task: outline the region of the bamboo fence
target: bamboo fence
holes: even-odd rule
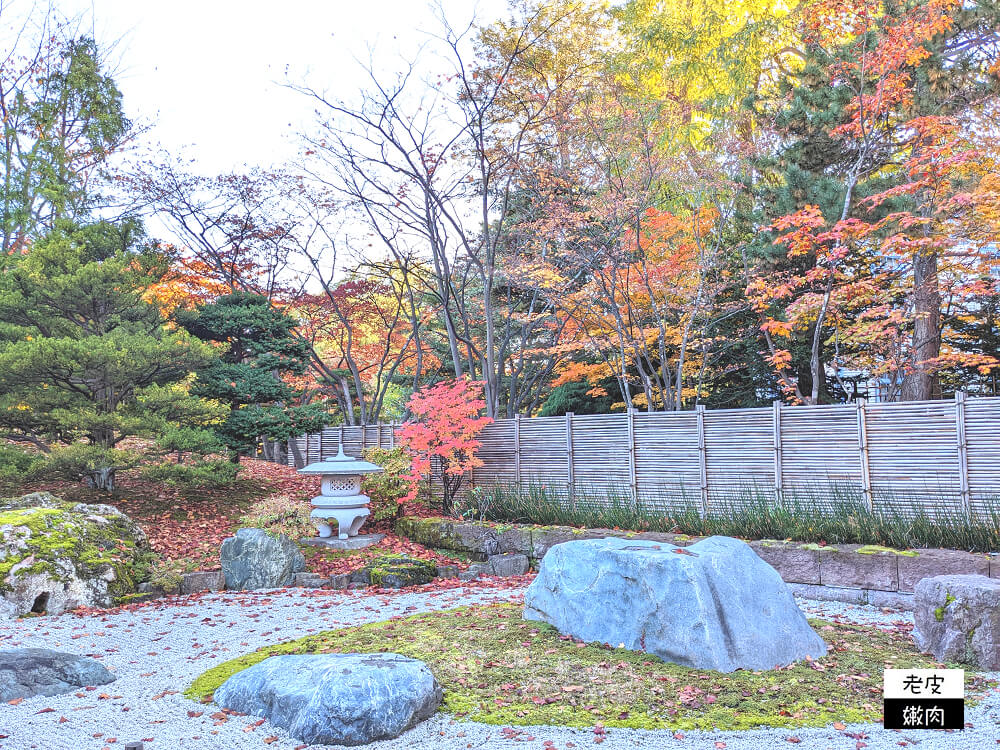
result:
[[[984,517],[988,506],[1000,504],[1000,398],[970,398],[959,392],[953,401],[788,406],[776,403],[770,408],[627,413],[496,420],[481,431],[479,456],[484,463],[467,480],[466,487],[493,483],[535,483],[565,494],[566,503],[591,502],[601,498],[641,499],[647,508],[693,506],[706,514],[717,504],[732,504],[750,493],[776,498],[793,497],[823,506],[840,491],[863,497],[870,507],[905,513],[922,506],[928,513]],[[347,454],[358,456],[369,446],[394,447],[399,425],[381,424],[364,427],[335,427],[297,439],[301,454],[310,462],[335,453],[341,441]]]

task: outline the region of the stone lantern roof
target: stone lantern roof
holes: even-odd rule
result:
[[[346,476],[380,472],[383,471],[382,467],[372,463],[346,455],[343,451],[343,445],[340,444],[338,454],[333,457],[326,457],[320,461],[314,462],[298,470],[297,473],[307,475],[341,475]]]

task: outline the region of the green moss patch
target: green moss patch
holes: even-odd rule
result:
[[[365,568],[372,585],[397,588],[428,583],[435,577],[436,567],[434,563],[400,554],[386,554],[373,559]]]
[[[934,614],[936,621],[941,622],[944,620],[944,616],[946,609],[952,602],[956,601],[956,597],[947,592],[944,605],[934,609]]]
[[[445,691],[443,709],[456,717],[499,725],[531,725],[592,726],[598,722],[611,727],[690,729],[748,729],[764,726],[798,727],[826,725],[833,722],[878,721],[881,715],[882,670],[887,666],[903,668],[930,668],[935,662],[917,652],[907,634],[851,625],[811,622],[831,647],[830,654],[816,662],[773,671],[722,673],[667,664],[648,654],[575,641],[545,624],[521,619],[521,605],[502,604],[428,613],[328,632],[281,644],[221,664],[199,676],[185,694],[197,700],[213,693],[229,676],[272,655],[295,653],[397,653],[426,661]],[[971,672],[967,678],[966,696],[974,700],[990,686]]]
[[[869,555],[878,554],[894,554],[899,556],[916,557],[919,553],[912,550],[902,550],[876,545],[864,545],[855,551],[859,554],[865,554]]]

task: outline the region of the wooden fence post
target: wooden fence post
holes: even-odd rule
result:
[[[968,456],[966,432],[966,393],[962,391],[956,391],[955,398],[956,434],[959,463],[959,473],[962,508],[967,518],[971,520],[972,516],[971,498],[968,468]]]
[[[515,414],[514,419],[514,444],[515,454],[514,458],[515,466],[515,483],[519,485],[521,481],[521,457],[520,434],[520,428],[521,414]]]
[[[395,450],[395,438],[396,422],[390,422],[389,450]]]
[[[700,480],[700,514],[702,518],[706,517],[709,508],[707,473],[707,459],[704,422],[705,408],[703,404],[696,405],[696,413],[698,437]]]
[[[857,404],[857,417],[859,448],[863,491],[869,510],[873,510],[874,506],[869,459],[869,451],[867,431],[866,408],[866,399],[858,399]]]
[[[573,412],[567,412],[565,416],[566,418],[566,438],[568,478],[568,492],[571,508],[575,509],[575,485],[574,464],[573,441],[572,429],[573,419]]]
[[[629,482],[631,497],[634,506],[638,504],[637,494],[636,462],[635,449],[635,411],[630,405],[627,410],[628,445],[629,465]]]
[[[781,423],[781,412],[782,402],[776,400],[773,404],[773,433],[774,455],[774,478],[775,499],[779,504],[782,499],[783,484],[782,469],[782,446]]]

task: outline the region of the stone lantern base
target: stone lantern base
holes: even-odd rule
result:
[[[316,505],[318,499],[327,507],[314,507],[310,515],[312,521],[319,531],[319,537],[325,539],[333,535],[331,521],[335,521],[338,528],[338,537],[342,540],[357,536],[362,525],[370,514],[370,510],[367,506],[368,498],[364,496],[356,496],[349,499],[355,501],[348,506],[339,504],[335,507],[330,507],[330,501],[337,498],[323,497],[315,498],[312,503]]]

